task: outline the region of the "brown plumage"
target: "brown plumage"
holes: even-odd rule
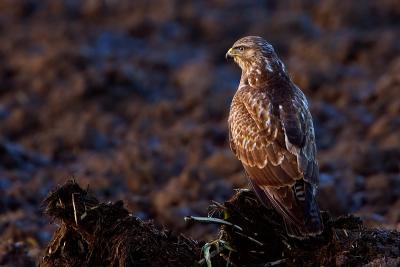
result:
[[[267,205],[271,204],[283,216],[287,229],[288,235],[302,239],[322,232],[323,226],[318,207],[315,198],[319,178],[313,122],[308,107],[307,101],[303,93],[291,80],[283,64],[277,56],[272,46],[261,37],[249,36],[238,40],[228,52],[227,56],[232,57],[242,70],[242,75],[238,89],[232,101],[228,122],[231,148],[243,165],[260,200]]]

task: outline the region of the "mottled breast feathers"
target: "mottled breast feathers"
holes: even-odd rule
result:
[[[274,103],[267,92],[247,85],[242,85],[235,94],[232,103],[229,118],[230,142],[231,148],[244,165],[246,170],[259,185],[274,186],[284,186],[294,184],[296,180],[303,178],[313,184],[318,183],[318,168],[315,159],[315,141],[311,116],[309,113],[305,97],[299,89],[294,88],[291,101],[284,101],[280,103]]]

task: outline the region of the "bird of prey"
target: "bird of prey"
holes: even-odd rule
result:
[[[232,57],[242,70],[240,84],[232,100],[228,122],[230,145],[232,150],[241,162],[259,199],[267,206],[275,208],[283,217],[288,235],[295,238],[302,239],[320,234],[323,229],[323,224],[315,197],[317,190],[319,178],[319,171],[316,156],[316,147],[313,123],[306,98],[302,91],[293,83],[284,65],[275,52],[271,44],[259,36],[249,36],[239,39],[227,52],[226,57]]]

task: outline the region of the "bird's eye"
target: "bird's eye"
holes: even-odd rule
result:
[[[244,47],[243,46],[239,46],[241,47],[238,47],[238,50],[242,52],[244,51]]]

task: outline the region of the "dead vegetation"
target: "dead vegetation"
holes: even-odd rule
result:
[[[298,241],[287,236],[280,216],[273,210],[268,209],[260,204],[252,191],[242,190],[236,193],[232,199],[222,204],[214,201],[212,217],[186,217],[188,223],[215,223],[221,225],[217,239],[202,245],[182,235],[175,235],[167,230],[158,228],[151,222],[145,222],[131,215],[123,206],[123,202],[102,203],[72,180],[55,191],[44,201],[46,213],[60,225],[48,246],[40,266],[204,266],[318,266],[397,266],[400,262],[400,234],[395,231],[364,228],[359,218],[352,216],[333,218],[327,213],[323,213],[325,229],[322,235],[305,241]]]
[[[157,228],[150,222],[145,222],[131,215],[123,206],[123,201],[112,203],[100,203],[85,190],[81,189],[74,181],[70,181],[51,194],[45,201],[47,214],[60,223],[60,227],[55,233],[46,250],[46,254],[39,266],[153,266],[193,266],[199,255],[198,244],[182,235],[175,236],[166,230]]]
[[[230,200],[221,205],[215,206],[224,217],[226,221],[241,228],[222,225],[218,239],[228,243],[233,250],[225,249],[221,251],[222,256],[237,266],[272,266],[276,265],[299,266],[362,266],[369,264],[382,263],[378,266],[397,266],[400,262],[400,236],[398,232],[378,229],[365,229],[360,219],[351,215],[337,218],[333,218],[326,212],[322,213],[325,226],[325,230],[320,236],[302,241],[287,237],[283,222],[279,215],[273,210],[268,209],[261,205],[252,191],[240,191]]]

